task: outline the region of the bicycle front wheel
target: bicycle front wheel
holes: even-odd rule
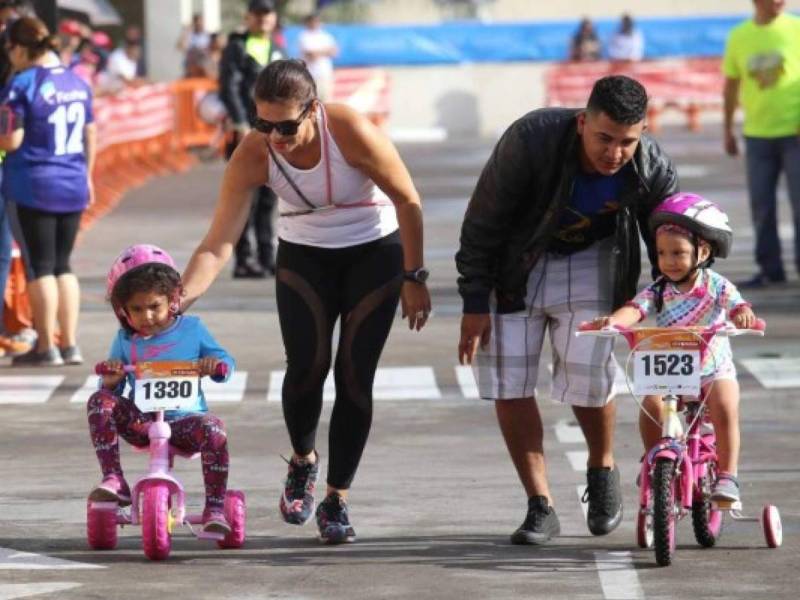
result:
[[[692,519],[695,538],[701,546],[709,548],[715,545],[721,534],[723,522],[723,512],[712,508],[712,504],[710,499],[711,493],[712,474],[715,470],[710,470],[699,482],[699,493],[695,495],[692,508]]]
[[[676,521],[675,500],[676,496],[675,489],[677,483],[675,479],[675,464],[673,460],[664,458],[659,458],[656,463],[652,476],[653,502],[653,533],[656,562],[661,566],[667,566],[671,564],[676,549]]]

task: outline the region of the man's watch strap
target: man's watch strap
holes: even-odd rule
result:
[[[426,282],[430,274],[428,269],[424,267],[420,267],[420,268],[408,271],[404,271],[403,276],[404,280],[422,284]]]

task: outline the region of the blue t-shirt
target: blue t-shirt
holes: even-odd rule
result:
[[[219,358],[229,366],[226,381],[232,374],[236,365],[233,358],[220,346],[197,316],[179,316],[167,330],[147,338],[131,334],[123,329],[119,330],[112,343],[109,358],[113,360],[121,360],[125,365],[148,361],[184,360],[189,361],[207,357]],[[168,420],[173,420],[189,414],[207,412],[207,405],[201,387],[195,407],[188,411],[167,411],[164,417]],[[134,389],[134,375],[130,373],[125,377],[129,386]],[[125,384],[124,379],[115,393],[122,395]]]
[[[570,254],[587,248],[595,242],[610,237],[614,233],[616,226],[616,215],[620,205],[619,196],[622,191],[627,165],[613,175],[608,176],[594,173],[579,172],[576,176],[569,203],[560,211],[558,224],[548,250],[562,254]]]
[[[16,126],[24,128],[24,138],[20,148],[6,156],[4,163],[5,175],[2,186],[3,195],[9,200],[26,207],[53,213],[78,212],[86,207],[89,197],[84,139],[84,126],[93,121],[91,88],[69,69],[59,65],[50,67],[35,66],[16,74],[0,95],[0,102],[9,106],[14,113]]]

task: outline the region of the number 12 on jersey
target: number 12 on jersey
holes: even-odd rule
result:
[[[634,392],[638,395],[656,395],[673,394],[697,396],[700,392],[700,354],[698,350],[654,350],[652,351],[636,351],[634,358]]]

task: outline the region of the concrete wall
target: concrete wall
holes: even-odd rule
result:
[[[550,64],[540,63],[484,63],[452,66],[400,67],[388,68],[392,83],[390,127],[394,130],[407,130],[443,128],[449,137],[492,136],[527,111],[544,104],[543,72]]]
[[[483,0],[479,9],[479,17],[489,21],[552,20],[576,20],[583,16],[595,18],[610,18],[628,12],[634,17],[728,15],[746,14],[752,12],[752,0],[652,0],[636,2],[629,0],[575,0],[550,2],[543,0]],[[427,23],[438,22],[453,15],[454,11],[443,7],[432,0],[372,0],[368,5],[368,17],[370,22],[383,23]],[[787,0],[788,10],[800,10],[800,0]]]

